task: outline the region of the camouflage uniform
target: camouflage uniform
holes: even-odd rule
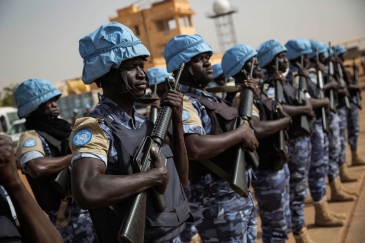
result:
[[[97,242],[97,238],[93,228],[93,226],[88,210],[84,210],[77,207],[75,203],[68,205],[66,211],[65,216],[67,219],[69,211],[71,213],[70,220],[69,224],[65,228],[61,228],[56,226],[56,222],[58,211],[54,210],[49,210],[45,211],[56,228],[60,233],[65,243],[78,242],[78,243]],[[26,162],[39,157],[44,157],[41,153],[37,151],[31,151],[21,156],[19,160],[23,170],[26,173],[24,170]],[[37,134],[41,141],[45,153],[45,157],[52,157],[51,150],[47,142],[41,135]]]
[[[311,160],[311,145],[310,136],[306,135],[302,135],[302,136],[288,140],[288,147],[289,159],[288,163],[290,174],[290,203],[292,226],[292,231],[295,233],[300,233],[304,225],[304,210],[305,202],[307,195],[307,178]],[[286,79],[286,83],[290,85],[295,89],[297,89],[299,85],[299,80],[296,75],[298,68],[290,64],[290,68]],[[289,99],[288,94],[284,93],[286,95],[286,99],[289,105],[293,105],[294,101]],[[309,99],[310,97],[308,94],[307,96]]]
[[[331,111],[327,117],[330,132],[328,136],[329,145],[329,149],[328,174],[328,178],[330,182],[332,181],[339,176],[339,172],[338,161],[341,151],[340,128],[340,119],[337,113],[333,113]]]
[[[358,146],[357,140],[360,133],[359,123],[358,108],[356,105],[357,102],[356,97],[357,96],[352,96],[351,98],[350,96],[351,102],[351,110],[348,111],[347,120],[348,138],[348,142],[352,151],[356,151],[357,149],[357,144]]]
[[[286,242],[288,239],[287,235],[291,229],[291,220],[289,202],[289,181],[290,175],[288,165],[284,163],[283,169],[276,171],[255,169],[254,172],[257,180],[253,180],[252,185],[255,191],[255,196],[258,202],[261,221],[262,221],[261,226],[263,233],[262,238],[264,243],[269,242]]]
[[[347,124],[347,120],[348,112],[347,108],[342,106],[337,108],[337,112],[340,119],[339,125],[340,129],[340,155],[338,159],[338,167],[342,166],[346,161],[346,138]]]
[[[190,184],[186,191],[186,195],[190,204],[190,208],[195,220],[194,224],[203,242],[238,242],[240,243],[247,242],[251,243],[256,242],[257,233],[256,228],[257,222],[255,205],[251,194],[246,198],[241,197],[232,190],[227,182],[212,174],[208,174],[201,177],[199,181],[194,184]],[[210,134],[212,129],[212,125],[211,120],[204,106],[196,98],[188,97],[194,107],[201,121],[202,127],[189,124],[183,124],[184,134],[191,134],[196,133],[201,135]],[[181,85],[181,91],[194,93],[206,97],[215,102],[217,102],[216,98],[209,93],[183,85]],[[192,238],[194,231],[191,225],[181,234],[181,238],[187,241]],[[251,169],[246,174],[249,187],[251,180]],[[183,112],[183,123],[184,120],[186,109]]]
[[[308,181],[310,192],[314,202],[319,202],[326,194],[326,178],[328,170],[328,139],[327,134],[323,133],[322,119],[316,119],[314,130],[311,135],[311,139],[312,149],[310,167],[308,177]]]

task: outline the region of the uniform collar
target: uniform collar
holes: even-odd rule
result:
[[[188,86],[180,84],[180,89],[182,93],[193,93],[198,95],[202,97],[206,97],[211,99],[215,101],[216,102],[218,102],[217,98],[211,93],[208,92],[203,90],[198,89]]]

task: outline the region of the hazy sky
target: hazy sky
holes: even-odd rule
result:
[[[63,80],[81,76],[82,62],[78,50],[78,40],[109,21],[109,17],[115,17],[117,9],[130,5],[134,0],[30,0],[0,0],[0,91],[4,86],[14,83],[19,83],[29,78],[43,78],[53,81]],[[238,9],[238,13],[234,14],[234,22],[238,43],[244,43],[256,48],[263,42],[273,38],[279,40],[283,45],[290,38],[302,37],[319,40],[325,42],[331,41],[336,42],[365,36],[365,0],[307,0],[303,1],[293,0],[230,0],[231,5]],[[213,20],[206,18],[207,13],[212,13],[212,7],[214,0],[190,0],[191,7],[197,12],[193,19],[197,33],[201,34],[216,52],[220,52]]]

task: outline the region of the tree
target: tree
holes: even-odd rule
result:
[[[0,92],[0,106],[9,106],[16,107],[15,97],[14,95],[17,88],[19,84],[14,84],[4,87],[2,92]]]

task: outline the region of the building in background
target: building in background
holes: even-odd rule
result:
[[[163,1],[154,1],[149,8],[143,9],[138,5],[133,5],[117,10],[117,17],[110,18],[110,21],[114,22],[118,22],[129,27],[148,49],[151,54],[145,66],[146,69],[157,66],[162,67],[166,66],[163,56],[163,52],[166,45],[170,39],[177,35],[186,34],[194,34],[196,33],[192,17],[196,12],[190,8],[190,4],[188,0],[165,0]],[[211,59],[212,64],[220,62],[222,57],[222,54],[214,54]]]

